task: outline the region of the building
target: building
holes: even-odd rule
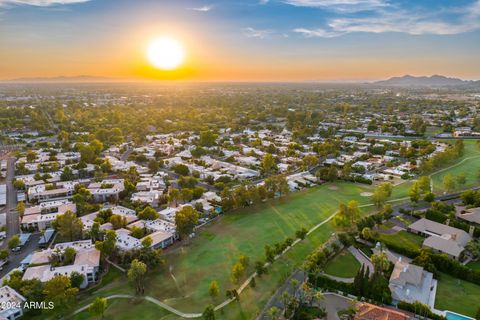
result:
[[[431,295],[435,296],[437,281],[433,279],[433,274],[424,270],[423,268],[415,265],[404,262],[400,259],[395,264],[389,282],[389,287],[392,293],[393,302],[396,303],[403,301],[411,303],[418,301],[426,305],[430,305]]]
[[[423,246],[430,248],[437,252],[444,253],[455,259],[458,259],[463,251],[466,244],[472,240],[471,236],[463,230],[448,226],[437,222],[422,218],[409,226],[410,231],[421,235],[427,237],[423,242]]]
[[[480,207],[472,208],[467,208],[464,206],[456,206],[456,216],[460,219],[478,224],[480,224]]]
[[[84,277],[84,281],[80,286],[80,288],[84,288],[97,280],[97,275],[100,265],[100,252],[94,246],[91,240],[82,240],[84,241],[79,241],[56,244],[53,249],[47,249],[33,253],[30,262],[31,265],[36,265],[27,268],[23,276],[22,280],[38,279],[42,282],[46,282],[58,275],[62,275],[70,277],[73,272],[81,273]],[[55,267],[49,264],[51,256],[55,253],[61,253],[68,247],[74,248],[76,252],[73,264]]]
[[[75,187],[80,181],[67,181],[65,182],[61,182],[54,184],[41,184],[33,186],[28,188],[28,199],[30,202],[35,201],[42,202],[49,201],[66,199],[70,199],[73,195]]]
[[[147,236],[152,239],[152,247],[156,249],[161,248],[163,249],[171,245],[178,239],[178,235],[176,231],[176,227],[174,223],[165,220],[159,219],[154,220],[140,220],[127,226],[130,229],[135,226],[140,228],[144,228],[150,232]],[[141,238],[140,242],[143,240]]]
[[[49,201],[40,203],[39,205],[30,207],[25,209],[25,212],[22,218],[21,225],[23,230],[44,230],[50,227],[53,220],[55,220],[58,215],[63,214],[69,211],[76,213],[76,205],[67,199],[61,199],[63,200]]]
[[[13,320],[23,316],[23,307],[22,309],[23,304],[26,300],[25,298],[9,286],[4,286],[0,288],[0,319],[4,319]]]
[[[131,231],[123,228],[116,230],[116,241],[117,239],[116,246],[121,250],[126,251],[138,248],[142,245],[140,240],[136,238],[131,236]]]
[[[124,179],[111,179],[109,180],[104,180],[101,182],[95,183],[91,183],[88,187],[88,189],[91,193],[95,202],[107,202],[113,199],[118,201],[119,195],[124,189]]]
[[[104,207],[103,210],[111,210],[113,215],[119,215],[126,218],[127,222],[127,223],[131,223],[137,220],[138,220],[136,213],[134,210],[121,206],[113,206],[111,207]],[[84,226],[84,229],[87,230],[91,228],[93,224],[95,219],[98,216],[99,212],[98,210],[97,212],[91,213],[84,216],[80,217]]]
[[[357,311],[354,318],[356,320],[407,320],[411,319],[411,316],[404,312],[397,310],[382,307],[367,303],[357,303],[356,308],[357,306]]]

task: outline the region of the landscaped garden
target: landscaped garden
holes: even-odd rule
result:
[[[441,310],[448,310],[469,316],[474,317],[477,310],[480,304],[480,286],[453,277],[444,273],[441,273],[437,289],[435,304],[435,308]]]
[[[361,266],[361,265],[353,255],[347,250],[343,250],[338,254],[329,262],[324,271],[328,274],[333,276],[345,278],[353,278],[357,273]]]

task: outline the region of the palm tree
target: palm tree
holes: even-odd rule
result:
[[[277,307],[274,306],[269,309],[268,308],[267,315],[271,320],[275,320],[278,319],[278,315],[279,311]]]

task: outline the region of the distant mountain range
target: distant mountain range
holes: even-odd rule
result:
[[[387,86],[412,87],[438,87],[453,86],[476,85],[480,85],[480,81],[464,80],[457,78],[451,78],[440,75],[434,75],[429,77],[425,76],[421,76],[417,77],[409,75],[406,75],[401,77],[393,77],[387,80],[379,81],[372,83],[376,85]]]
[[[480,80],[476,81],[470,80],[464,80],[457,78],[452,78],[440,75],[426,76],[417,76],[406,75],[401,77],[393,77],[387,80],[378,81],[369,83],[361,82],[352,82],[347,80],[341,81],[312,81],[315,82],[333,84],[358,85],[362,86],[366,85],[398,87],[444,87],[467,86],[480,86]],[[30,77],[18,78],[0,81],[1,84],[3,82],[8,83],[84,83],[107,82],[142,81],[139,79],[132,79],[83,75],[76,76],[39,77]]]

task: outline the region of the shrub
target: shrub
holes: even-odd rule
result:
[[[400,309],[418,314],[425,316],[430,319],[435,320],[444,320],[447,318],[446,317],[438,315],[432,312],[428,306],[423,304],[419,302],[409,303],[402,301],[398,303],[397,307]]]

